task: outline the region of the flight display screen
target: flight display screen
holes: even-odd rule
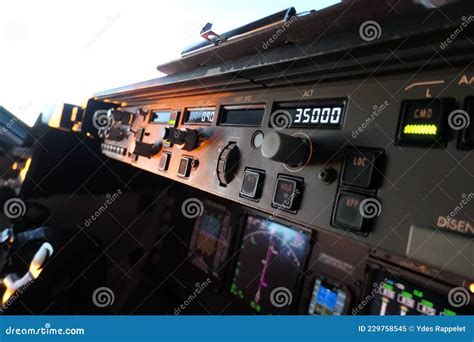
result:
[[[245,302],[258,313],[265,314],[288,314],[296,300],[296,287],[303,268],[310,237],[309,233],[291,228],[260,217],[249,216],[246,221],[244,234],[230,292]]]
[[[275,126],[282,125],[288,128],[338,128],[342,127],[345,111],[345,100],[336,100],[331,102],[309,103],[280,103],[272,114],[270,122],[271,126]]]
[[[456,308],[450,305],[448,300],[448,296],[435,292],[429,290],[422,286],[418,286],[414,283],[407,281],[400,277],[396,277],[386,272],[378,272],[374,281],[374,287],[372,291],[374,294],[369,314],[374,315],[446,315],[451,316],[464,314],[473,309],[466,306]]]
[[[346,305],[347,295],[345,291],[330,284],[323,280],[319,278],[315,280],[312,297],[309,308],[309,315],[341,315]]]
[[[211,201],[203,201],[204,209],[203,214],[197,218],[194,225],[191,239],[188,250],[188,256],[193,264],[207,274],[217,276],[223,263],[225,262],[228,252],[232,232],[230,222],[231,213],[225,206]]]
[[[171,111],[163,110],[155,110],[157,111],[153,111],[150,119],[150,123],[167,124],[168,124],[171,118]]]
[[[197,108],[193,109],[189,109],[185,112],[184,123],[187,124],[211,125],[213,121],[215,113],[215,109],[213,108]]]

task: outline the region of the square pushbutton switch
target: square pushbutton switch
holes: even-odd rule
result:
[[[302,179],[292,177],[283,175],[279,175],[277,179],[272,201],[272,206],[283,209],[288,211],[295,212],[298,210],[301,194],[302,196],[303,183]]]
[[[400,120],[397,137],[397,144],[413,144],[428,145],[437,142],[446,143],[446,131],[447,119],[449,112],[453,109],[455,104],[454,99],[448,98],[437,98],[433,99],[407,100],[403,102],[400,115]]]
[[[375,199],[373,199],[365,195],[347,192],[340,192],[337,196],[332,225],[336,227],[341,228],[359,231],[363,231],[367,220],[371,219],[380,214],[381,208],[379,202]]]
[[[247,168],[244,172],[244,175],[240,192],[240,196],[243,197],[254,200],[259,200],[261,196],[262,190],[263,181],[265,176],[265,171]]]
[[[460,148],[465,149],[474,149],[474,97],[467,97],[465,103],[465,112],[459,111],[457,115],[457,119],[453,116],[453,121],[457,120],[459,124],[459,128],[462,128],[461,135]],[[453,123],[456,124],[456,122]]]
[[[188,178],[190,174],[192,163],[192,158],[190,157],[186,157],[186,156],[181,158],[179,166],[177,175],[182,178]]]
[[[341,180],[344,185],[364,188],[368,188],[368,189],[376,187],[377,176],[379,175],[380,162],[380,158],[383,152],[384,151],[379,150],[360,148],[348,148],[345,154],[344,163]]]
[[[171,155],[170,153],[163,153],[161,157],[160,158],[158,169],[161,171],[167,171],[168,168]]]

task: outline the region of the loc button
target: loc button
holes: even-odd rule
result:
[[[376,183],[379,173],[380,162],[379,161],[383,151],[379,150],[359,148],[348,148],[345,154],[344,163],[341,180],[343,185],[365,188],[372,188],[376,187]]]

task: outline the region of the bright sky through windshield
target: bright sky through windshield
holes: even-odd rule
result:
[[[223,32],[289,7],[294,6],[298,12],[314,9],[320,9],[340,1],[336,0],[285,0],[257,1],[253,0],[225,1],[123,1],[119,0],[81,1],[19,1],[3,1],[0,7],[0,104],[31,126],[45,105],[61,102],[80,104],[95,92],[162,76],[155,68],[159,64],[178,57],[183,47],[200,40],[199,32],[206,22],[212,22],[215,32]]]

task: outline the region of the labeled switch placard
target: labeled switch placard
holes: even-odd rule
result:
[[[369,149],[365,148],[348,148],[345,154],[344,163],[341,180],[342,184],[350,186],[365,188],[374,188],[377,183],[377,179],[379,175],[380,159],[383,154],[382,150]]]
[[[363,201],[369,197],[362,194],[346,192],[340,192],[337,197],[335,209],[333,215],[333,220],[332,225],[336,227],[359,231],[364,230],[364,221],[366,220],[361,213],[360,206]]]
[[[433,99],[407,100],[402,103],[397,139],[398,144],[410,143],[429,144],[436,142],[444,143],[446,140],[446,131],[447,117],[450,111],[454,106],[454,99],[445,98],[443,99]]]

